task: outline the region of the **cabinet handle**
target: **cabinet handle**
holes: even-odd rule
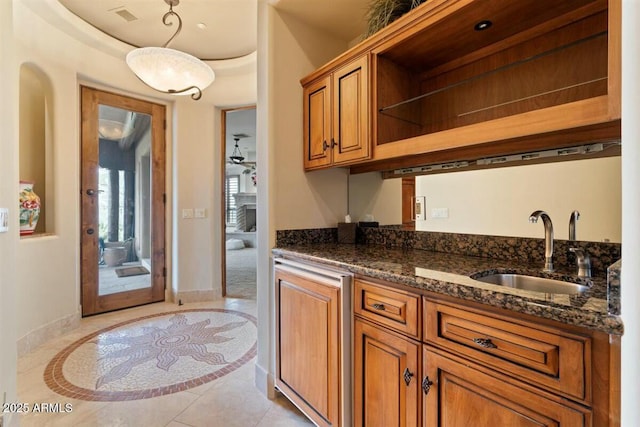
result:
[[[409,386],[412,378],[414,375],[414,374],[410,372],[408,368],[405,368],[403,375],[404,380],[407,386]]]
[[[330,148],[332,148],[338,145],[338,144],[333,137],[331,140],[331,144]]]
[[[497,344],[496,346],[489,338],[474,338],[473,341],[477,344],[485,348],[497,348]]]
[[[384,304],[374,303],[372,306],[374,309],[384,311],[385,309],[385,308]]]
[[[422,388],[426,396],[429,392],[433,383],[429,378],[430,377],[426,376],[425,377],[422,382]]]
[[[323,143],[323,151],[326,151],[329,147],[330,149],[329,143],[328,145],[326,140],[324,140]]]

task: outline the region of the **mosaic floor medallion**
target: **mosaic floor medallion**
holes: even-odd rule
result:
[[[119,323],[91,334],[75,342],[56,355],[47,365],[44,375],[46,384],[54,391],[65,396],[82,400],[101,401],[117,401],[143,399],[183,391],[206,383],[228,374],[246,363],[256,355],[256,320],[253,316],[237,311],[225,309],[194,309],[151,315]]]

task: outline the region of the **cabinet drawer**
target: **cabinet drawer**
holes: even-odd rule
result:
[[[425,341],[467,357],[498,370],[555,391],[589,402],[591,398],[590,376],[591,346],[589,338],[541,329],[536,325],[523,322],[515,322],[428,301],[424,301],[424,321]]]
[[[414,294],[360,280],[355,280],[354,312],[356,314],[384,325],[403,333],[419,339],[420,335],[419,307],[420,297]]]

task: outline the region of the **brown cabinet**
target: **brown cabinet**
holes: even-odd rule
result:
[[[341,288],[338,283],[327,282],[323,276],[313,277],[314,271],[310,272],[287,265],[277,265],[274,269],[276,298],[276,387],[319,426],[342,426],[343,409],[341,401],[350,397],[341,395],[345,392],[342,380],[343,362],[341,358]]]
[[[489,366],[498,371],[503,372],[552,391],[564,394],[581,401],[591,402],[590,378],[591,366],[591,340],[587,337],[551,330],[546,330],[531,324],[512,320],[505,320],[484,314],[426,301],[424,305],[425,332],[424,341],[447,350],[455,354],[463,355]]]
[[[420,346],[418,342],[363,320],[356,318],[354,326],[354,350],[355,354],[354,373],[354,425],[361,427],[410,427],[419,425],[420,397]]]
[[[312,170],[337,165],[347,165],[370,157],[370,120],[368,55],[364,55],[304,85],[303,90],[304,97],[303,108],[304,119],[303,123],[304,135],[304,170]]]
[[[503,160],[537,162],[551,161],[549,150],[562,150],[558,155],[572,154],[567,149],[597,142],[615,142],[620,140],[621,68],[621,0],[526,0],[506,3],[502,0],[433,0],[424,3],[302,80],[304,88],[305,168],[310,169],[338,164],[351,165],[352,172],[401,170],[398,174],[430,172],[429,165],[445,171],[463,165],[484,167]],[[619,145],[611,144],[601,155],[619,155]],[[593,146],[582,149],[588,153],[601,148]],[[371,75],[367,74],[367,57],[370,61]],[[426,166],[413,171],[402,169]],[[346,106],[346,117],[339,117]],[[350,74],[352,65],[358,74]]]
[[[424,383],[426,392],[423,398],[423,417],[425,426],[451,427],[542,426],[591,426],[591,415],[589,410],[578,405],[569,403],[559,403],[518,384],[512,381],[508,377],[484,372],[477,366],[456,356],[433,349],[425,345],[423,353],[423,369],[425,376]]]
[[[420,329],[421,323],[419,319],[420,297],[415,294],[366,281],[361,279],[356,279],[354,290],[354,314],[381,324],[416,339],[421,339]]]
[[[562,426],[571,427],[586,427],[597,426],[619,427],[619,339],[602,333],[569,326],[551,325],[549,321],[532,321],[500,310],[479,308],[463,302],[442,301],[432,295],[421,297],[412,291],[367,280],[356,279],[354,289],[354,422],[356,426],[389,425],[422,425],[426,427]],[[422,353],[421,361],[413,358],[417,351]],[[414,412],[415,404],[420,408],[420,415]]]

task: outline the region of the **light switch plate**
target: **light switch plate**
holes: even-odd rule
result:
[[[417,196],[415,199],[414,204],[415,220],[426,220],[426,197],[424,196]]]
[[[194,213],[193,209],[183,209],[182,212],[182,218],[185,219],[191,219],[194,217]]]
[[[3,233],[8,231],[9,227],[8,228],[9,222],[9,212],[8,208],[0,208],[0,233]]]
[[[206,209],[204,208],[195,208],[195,218],[206,218]]]
[[[431,218],[437,218],[441,219],[444,218],[448,218],[449,216],[448,208],[432,208],[431,211]]]

